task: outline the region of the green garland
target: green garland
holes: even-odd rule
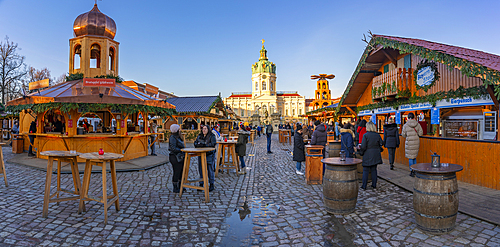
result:
[[[19,105],[11,106],[7,106],[7,111],[11,112],[18,113],[24,110],[30,109],[36,113],[42,113],[48,110],[55,109],[59,109],[61,112],[66,113],[72,110],[78,109],[82,112],[94,112],[106,109],[109,109],[113,111],[119,111],[125,114],[131,114],[139,112],[149,112],[159,116],[170,116],[178,114],[174,109],[164,108],[152,106],[144,105],[115,104],[86,103],[72,103],[50,102],[51,103],[33,104]]]
[[[407,99],[402,99],[394,101],[382,102],[357,107],[356,111],[359,112],[365,110],[371,110],[379,108],[391,107],[395,108],[401,105],[409,104],[422,103],[429,103],[433,105],[438,101],[444,99],[448,101],[453,98],[462,98],[471,97],[475,99],[485,98],[485,97],[489,96],[487,89],[482,86],[467,88],[461,86],[456,90],[451,90],[447,92],[438,92],[433,94],[422,96],[412,96]],[[400,94],[410,94],[410,90],[405,90]]]
[[[426,93],[432,86],[434,86],[437,81],[439,80],[440,76],[440,74],[437,68],[437,67],[436,63],[431,61],[426,60],[422,60],[417,66],[413,73],[414,75],[414,80],[417,90],[423,89]],[[418,85],[417,81],[418,75],[418,71],[423,68],[425,68],[429,66],[434,73],[434,78],[432,82],[428,85],[422,86]]]
[[[494,90],[494,94],[497,99],[500,99],[500,72],[496,70],[488,68],[484,66],[468,60],[460,58],[437,51],[432,50],[422,47],[382,37],[376,36],[371,39],[362,56],[349,82],[336,110],[339,110],[347,95],[352,87],[355,80],[366,60],[366,59],[374,46],[381,45],[385,48],[391,48],[397,50],[402,54],[410,53],[425,59],[441,63],[447,65],[451,72],[454,68],[458,68],[462,74],[471,77],[478,77],[482,79],[484,88],[492,86]]]
[[[77,80],[84,79],[84,74],[82,73],[74,73],[76,74],[71,74],[65,77],[66,81],[72,81]],[[107,75],[102,75],[93,77],[96,78],[101,78],[114,79],[117,81],[115,82],[121,83],[123,80],[123,78],[109,74]]]

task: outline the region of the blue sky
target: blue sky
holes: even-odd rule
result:
[[[369,30],[377,34],[416,38],[475,49],[499,55],[500,28],[498,16],[500,1],[289,1],[199,1],[193,0],[169,1],[98,0],[99,10],[115,20],[117,27],[116,41],[120,42],[119,73],[123,79],[149,83],[180,96],[221,94],[225,98],[232,92],[251,92],[251,65],[258,61],[261,39],[265,39],[269,60],[277,64],[277,91],[297,91],[308,98],[314,96],[315,82],[309,78],[314,74],[324,73],[337,75],[330,83],[333,97],[341,96],[353,72],[366,45],[361,39]],[[73,22],[78,15],[92,9],[94,0],[55,0],[47,1],[25,0],[0,0],[0,38],[7,36],[21,47],[19,53],[25,56],[27,64],[39,69],[47,66],[54,77],[68,72],[69,54],[69,39],[73,37]]]

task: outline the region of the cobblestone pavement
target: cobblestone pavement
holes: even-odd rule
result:
[[[104,213],[102,204],[87,201],[87,212],[77,215],[78,201],[70,201],[50,204],[48,218],[41,218],[45,173],[28,167],[6,164],[9,187],[0,184],[0,246],[500,246],[500,227],[458,213],[456,230],[444,235],[426,234],[417,229],[413,218],[412,194],[380,179],[376,190],[359,191],[356,212],[343,216],[333,216],[323,211],[322,185],[305,185],[304,176],[296,175],[290,153],[291,146],[278,144],[276,134],[273,139],[272,154],[266,154],[266,141],[264,137],[257,139],[255,146],[248,145],[246,161],[248,168],[248,174],[239,176],[232,172],[223,172],[216,180],[216,190],[210,193],[210,202],[205,204],[203,193],[189,189],[181,198],[172,192],[172,170],[169,164],[138,172],[117,173],[121,209],[118,213],[112,205],[108,213],[108,224],[104,225]],[[101,182],[100,173],[92,176],[90,193],[97,195],[102,192],[98,189]],[[72,188],[71,175],[62,174],[62,187]],[[3,147],[6,161],[14,155],[8,147]],[[191,179],[197,177],[197,165],[193,165],[190,172]],[[166,145],[162,144],[160,152],[166,154]],[[53,175],[52,185],[57,180]],[[384,165],[378,169],[388,169]]]

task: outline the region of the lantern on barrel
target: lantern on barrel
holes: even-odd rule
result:
[[[441,167],[440,160],[440,155],[437,155],[437,153],[435,153],[431,155],[432,160],[431,165],[433,168],[437,168]]]

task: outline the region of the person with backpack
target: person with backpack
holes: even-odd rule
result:
[[[353,137],[354,139],[354,134],[351,129],[351,125],[350,123],[346,123],[340,130],[341,139],[341,152],[342,150],[346,152],[346,158],[353,158],[354,150],[354,142]]]
[[[268,154],[272,154],[271,149],[271,139],[273,131],[273,128],[271,124],[269,122],[266,126],[266,130],[267,144],[267,152]]]

